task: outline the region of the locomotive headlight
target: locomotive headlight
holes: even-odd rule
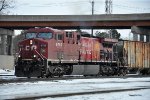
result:
[[[31,46],[33,43],[33,41],[31,39],[30,42]]]
[[[63,59],[63,53],[61,56],[61,59]]]
[[[36,58],[36,55],[33,55],[34,58]]]
[[[19,59],[21,56],[22,55],[18,55]]]

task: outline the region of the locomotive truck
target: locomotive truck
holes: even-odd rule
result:
[[[44,28],[32,28],[28,30],[24,31],[25,37],[25,39],[19,42],[18,45],[19,48],[18,53],[18,58],[16,62],[15,69],[15,75],[18,77],[51,77],[58,76],[60,77],[64,75],[82,75],[86,76],[90,75],[94,76],[105,75],[123,75],[127,74],[129,67],[129,58],[128,54],[130,54],[128,49],[132,46],[126,46],[131,42],[123,41],[119,42],[117,39],[101,38],[95,37],[91,37],[88,33],[84,32],[72,31],[67,31],[55,29],[48,27]],[[136,67],[130,67],[130,69],[134,68]],[[149,48],[150,44],[147,45]],[[149,62],[148,64],[148,69],[149,67]],[[149,58],[147,59],[150,59],[150,55]]]

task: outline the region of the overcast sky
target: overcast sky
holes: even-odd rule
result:
[[[91,10],[92,7],[91,2],[93,0],[15,0],[15,8],[14,8],[10,10],[10,14],[19,15],[90,15],[92,11]],[[112,5],[113,5],[112,13],[115,14],[123,14],[140,13],[150,13],[150,0],[111,0],[113,1]],[[105,14],[105,0],[94,0],[95,4],[94,5],[94,14]]]
[[[91,2],[93,0],[15,0],[15,8],[11,10],[10,9],[11,14],[32,15],[72,15],[72,14],[76,15],[76,14],[80,15],[87,14],[91,14],[91,7],[92,9]],[[112,0],[113,2],[113,14],[117,14],[134,13],[150,13],[150,0]],[[94,7],[94,13],[97,14],[105,14],[105,0],[94,0],[95,4]]]

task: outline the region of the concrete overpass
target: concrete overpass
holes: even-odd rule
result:
[[[50,27],[67,29],[80,28],[89,29],[87,28],[102,29],[108,29],[112,28],[119,29],[131,29],[131,26],[137,26],[141,27],[148,28],[150,29],[150,13],[148,14],[114,14],[108,15],[104,14],[100,15],[1,15],[0,18],[0,26],[1,28],[18,29],[26,29],[32,27]]]

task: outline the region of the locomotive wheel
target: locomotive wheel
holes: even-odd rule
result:
[[[84,75],[82,76],[87,77],[89,75]]]
[[[29,76],[26,78],[30,79],[32,77]]]
[[[48,68],[46,71],[46,73],[45,77],[48,78],[52,76],[52,75],[49,70]]]
[[[148,69],[148,73],[146,74],[150,75],[150,69]]]
[[[64,76],[62,75],[57,76],[60,78]]]
[[[119,76],[125,76],[126,75],[126,71],[123,69],[121,69],[118,75]]]
[[[40,78],[40,76],[37,76],[37,78]]]
[[[27,73],[27,78],[30,79],[31,77],[30,76],[30,72],[29,71],[25,72]]]
[[[27,66],[24,66],[23,70],[25,77],[30,78],[30,69],[29,65],[25,65]]]

